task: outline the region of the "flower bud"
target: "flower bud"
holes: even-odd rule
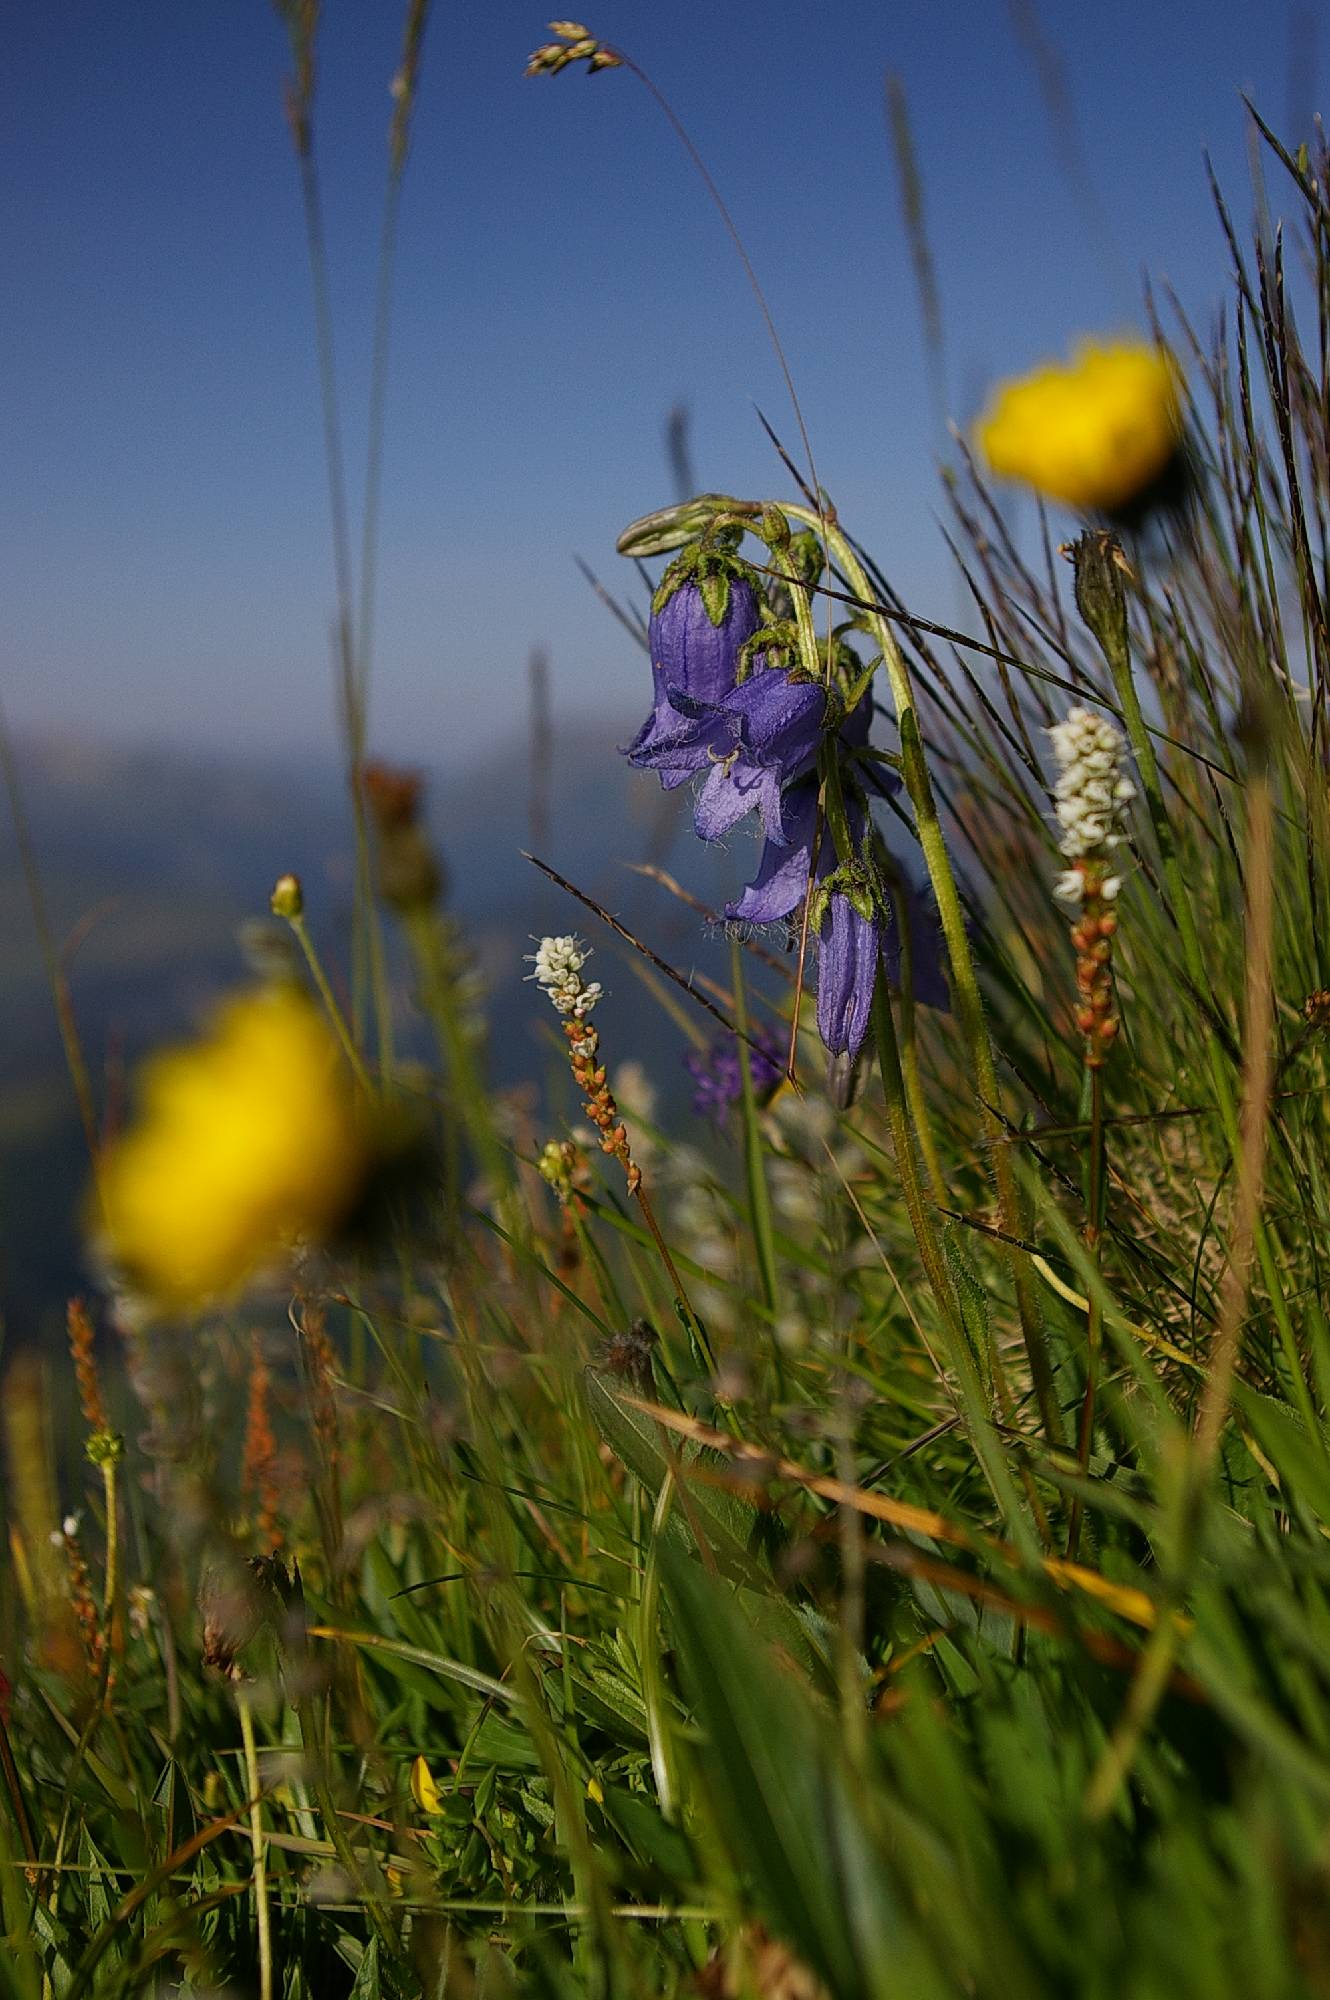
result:
[[[273,915],[291,921],[298,919],[303,913],[303,891],[300,878],[293,873],[285,873],[276,881],[270,897],[270,908]]]
[[[1117,538],[1101,530],[1089,530],[1071,546],[1076,603],[1082,617],[1115,673],[1123,671],[1128,658],[1128,631],[1124,578],[1131,573]]]
[[[727,516],[757,517],[762,510],[753,503],[742,501],[720,493],[705,493],[677,505],[655,511],[634,521],[621,533],[616,545],[618,553],[628,557],[645,558],[680,550],[709,530],[718,519]]]
[[[757,532],[771,551],[788,548],[791,538],[791,530],[787,517],[777,505],[771,503],[764,509]]]

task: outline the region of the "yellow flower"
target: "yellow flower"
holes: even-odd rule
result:
[[[1135,341],[1102,345],[1081,342],[1073,366],[1046,366],[1023,378],[1000,385],[975,431],[979,446],[994,474],[1026,483],[1047,496],[1075,507],[1115,512],[1126,508],[1166,472],[1181,443],[1181,414],[1176,366],[1163,349]]]
[[[412,1762],[410,1777],[410,1784],[413,1798],[421,1811],[431,1815],[442,1814],[445,1809],[441,1793],[424,1755],[419,1753]]]
[[[144,1066],[139,1119],[104,1155],[99,1198],[110,1252],[131,1283],[161,1305],[182,1311],[232,1291],[296,1237],[319,1239],[343,1218],[364,1176],[366,1156],[350,1084],[332,1035],[310,1003],[294,989],[272,988],[232,999],[220,1012],[210,1036],[192,1046],[160,1054]]]

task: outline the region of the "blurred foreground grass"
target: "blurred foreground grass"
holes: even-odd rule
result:
[[[353,1019],[365,1097],[406,1136],[356,1235],[305,1246],[293,1267],[185,1325],[109,1286],[102,1367],[81,1309],[71,1313],[74,1393],[31,1357],[5,1383],[7,1560],[0,1574],[0,1992],[302,1995],[1132,1996],[1134,2000],[1330,1994],[1330,1324],[1326,1147],[1330,156],[1278,156],[1300,261],[1266,227],[1238,264],[1230,323],[1213,343],[1177,329],[1189,383],[1187,492],[1125,544],[1085,527],[1076,552],[1080,611],[1045,522],[1045,559],[1031,566],[968,473],[949,486],[960,560],[985,634],[982,647],[913,622],[851,543],[824,572],[770,579],[799,648],[831,600],[862,614],[842,637],[891,670],[886,755],[905,777],[890,810],[893,848],[921,875],[928,770],[966,923],[951,939],[954,1012],[878,994],[879,1072],[822,1090],[812,1001],[798,1001],[797,954],[749,994],[738,946],[703,996],[731,1020],[788,1026],[797,1004],[797,1086],[743,1091],[715,1145],[681,1145],[617,1073],[615,995],[601,999],[598,1057],[569,1037],[610,1150],[602,1151],[551,1038],[549,1108],[499,1100],[464,937],[441,901],[414,801],[381,775],[362,797],[379,892],[358,904]],[[1141,794],[1129,818],[1110,960],[1120,1032],[1107,1061],[1087,1064],[1093,969],[1054,897],[1047,734],[1073,704],[1118,717]],[[374,1036],[374,925],[398,933],[423,1011],[437,1031],[428,1067]],[[971,1019],[956,981],[956,949],[974,954],[985,1011]],[[712,1032],[654,970],[662,1005]],[[753,503],[748,519],[778,553],[781,524]],[[998,1101],[985,1092],[981,1036],[991,1034]],[[736,503],[698,502],[693,533]]]

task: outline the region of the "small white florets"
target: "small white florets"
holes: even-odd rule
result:
[[[1107,852],[1122,842],[1120,827],[1125,807],[1135,796],[1135,786],[1120,771],[1125,744],[1117,728],[1104,716],[1078,706],[1049,731],[1060,773],[1054,788],[1057,817],[1062,831],[1060,850],[1069,862],[1107,858]],[[1082,899],[1086,878],[1081,869],[1073,867],[1059,877],[1053,893],[1069,901]],[[1099,892],[1109,901],[1118,893],[1121,878],[1110,877]]]
[[[580,974],[591,952],[575,936],[567,935],[555,937],[547,936],[540,940],[535,954],[527,955],[534,968],[531,976],[546,992],[557,1012],[566,1018],[582,1020],[593,1010],[602,993],[600,981],[584,982]]]

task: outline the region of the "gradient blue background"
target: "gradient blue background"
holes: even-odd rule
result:
[[[327,644],[332,588],[311,312],[297,173],[280,105],[288,57],[282,25],[264,4],[20,2],[6,32],[0,244],[0,541],[4,702],[12,725],[108,739],[328,753],[336,738]],[[883,108],[883,71],[897,68],[909,92],[946,324],[949,414],[965,421],[993,376],[1062,349],[1077,332],[1139,322],[1140,272],[1168,279],[1205,325],[1224,289],[1227,262],[1201,166],[1207,146],[1241,216],[1250,211],[1242,88],[1296,138],[1318,105],[1326,48],[1277,0],[1123,0],[1111,10],[1043,4],[1043,30],[1065,66],[1085,159],[1116,250],[1094,228],[1064,168],[1030,57],[1002,0],[830,0],[824,5],[600,0],[590,26],[633,51],[677,106],[734,210],[783,335],[826,487],[917,609],[951,617],[958,605],[939,530],[935,423]],[[572,568],[574,550],[627,589],[612,541],[628,518],[672,497],[660,435],[670,405],[689,405],[699,483],[770,495],[785,482],[751,411],[754,399],[792,437],[788,403],[749,291],[712,207],[656,107],[630,74],[523,81],[524,56],[544,35],[544,5],[438,3],[430,26],[403,214],[387,448],[379,629],[371,732],[379,752],[445,764],[478,754],[522,724],[530,646],[548,644],[559,712],[625,718],[645,700],[642,662]],[[387,0],[330,0],[323,21],[316,111],[353,494],[363,461],[372,286],[400,14]]]

